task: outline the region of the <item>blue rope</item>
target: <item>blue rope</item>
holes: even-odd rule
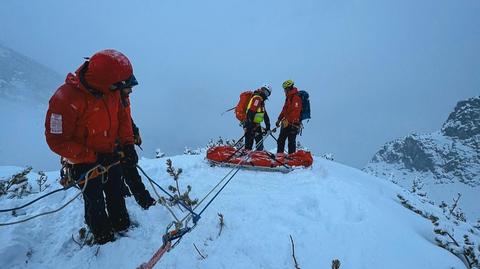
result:
[[[242,168],[240,165],[245,162],[250,158],[250,154],[248,154],[246,159],[241,162],[238,164],[238,168],[235,170],[234,169],[230,171],[227,175],[233,171],[235,171],[230,177],[226,182],[209,201],[198,214],[194,212],[192,208],[187,206],[181,201],[179,201],[179,204],[183,206],[192,216],[192,220],[195,226],[201,217],[201,215],[210,205],[218,196],[221,192],[228,184],[240,170]],[[175,198],[173,196],[164,189],[146,174],[144,170],[138,165],[137,164],[138,169],[146,176],[148,180],[154,184],[163,192],[168,196],[171,198]],[[257,150],[260,144],[262,144],[265,139],[273,131],[269,130],[267,134],[264,135],[260,142],[256,144],[255,150]]]
[[[137,164],[137,168],[144,174],[147,179],[155,185],[164,193],[169,197],[172,199],[174,199],[174,197],[158,184],[151,178],[147,175],[145,171]],[[197,222],[200,218],[200,216],[193,211],[191,207],[186,205],[183,201],[179,200],[178,199],[178,203],[188,211],[189,211],[190,214],[192,214],[192,219],[195,225]]]
[[[227,181],[215,195],[210,200],[207,204],[201,211],[198,215],[198,216],[202,216],[201,215],[206,209],[220,193],[227,185],[240,170],[241,168],[241,166],[239,166],[235,172]]]
[[[210,200],[207,204],[200,212],[198,215],[200,217],[201,215],[213,201],[228,184],[233,178],[240,170],[242,168],[241,165],[242,164],[247,161],[250,157],[250,154],[248,154],[246,159],[241,161],[238,165],[240,166],[236,169],[236,170],[230,177],[227,181],[214,196]],[[270,129],[267,134],[265,134],[259,143],[256,144],[255,150],[259,149],[258,148],[263,142],[272,131]]]
[[[8,212],[17,210],[22,209],[37,202],[42,199],[47,197],[57,192],[61,191],[65,191],[69,189],[74,186],[86,178],[86,173],[83,173],[79,178],[79,179],[73,182],[66,186],[55,190],[45,194],[27,203],[20,206],[14,208],[4,209],[0,209],[0,213]]]

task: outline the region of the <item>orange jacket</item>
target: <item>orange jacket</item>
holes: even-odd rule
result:
[[[72,163],[94,163],[96,160],[96,153],[109,153],[114,151],[116,140],[119,139],[122,145],[129,144],[133,144],[134,140],[133,136],[131,119],[126,110],[122,105],[119,91],[111,91],[102,88],[103,97],[96,97],[83,86],[79,79],[77,70],[77,74],[68,74],[65,84],[60,87],[55,93],[50,100],[45,122],[45,130],[46,140],[49,146],[54,152],[67,159]]]
[[[300,120],[300,116],[302,107],[302,102],[301,98],[298,94],[298,89],[294,87],[292,89],[286,93],[286,99],[282,110],[278,118],[278,122],[279,121],[285,118],[289,123],[299,124]]]

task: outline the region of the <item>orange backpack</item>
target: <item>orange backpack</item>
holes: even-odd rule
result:
[[[236,117],[239,121],[243,122],[245,121],[247,116],[246,113],[247,107],[249,102],[253,95],[253,92],[251,91],[246,91],[240,94],[240,99],[236,107],[235,108],[235,113]]]

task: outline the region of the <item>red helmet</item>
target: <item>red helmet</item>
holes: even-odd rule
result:
[[[112,49],[108,49],[96,53],[90,58],[85,75],[85,80],[94,88],[102,91],[107,92],[110,86],[116,83],[129,79],[133,74],[133,68],[128,58],[120,52]]]

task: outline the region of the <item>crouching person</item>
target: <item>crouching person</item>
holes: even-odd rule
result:
[[[45,130],[46,140],[51,150],[64,158],[70,163],[71,175],[73,180],[79,180],[84,178],[86,173],[94,168],[109,169],[104,173],[98,176],[93,175],[85,182],[80,183],[79,187],[83,190],[85,221],[94,237],[94,243],[101,244],[114,240],[114,233],[128,229],[130,225],[130,220],[121,191],[122,185],[121,178],[122,172],[119,161],[130,162],[135,160],[134,151],[128,150],[121,154],[116,149],[116,143],[117,137],[124,148],[132,148],[134,141],[131,119],[122,106],[120,90],[128,85],[133,78],[133,68],[128,58],[120,52],[113,50],[104,50],[95,54],[88,60],[74,73],[68,74],[65,82],[54,94],[50,100],[45,123]]]

